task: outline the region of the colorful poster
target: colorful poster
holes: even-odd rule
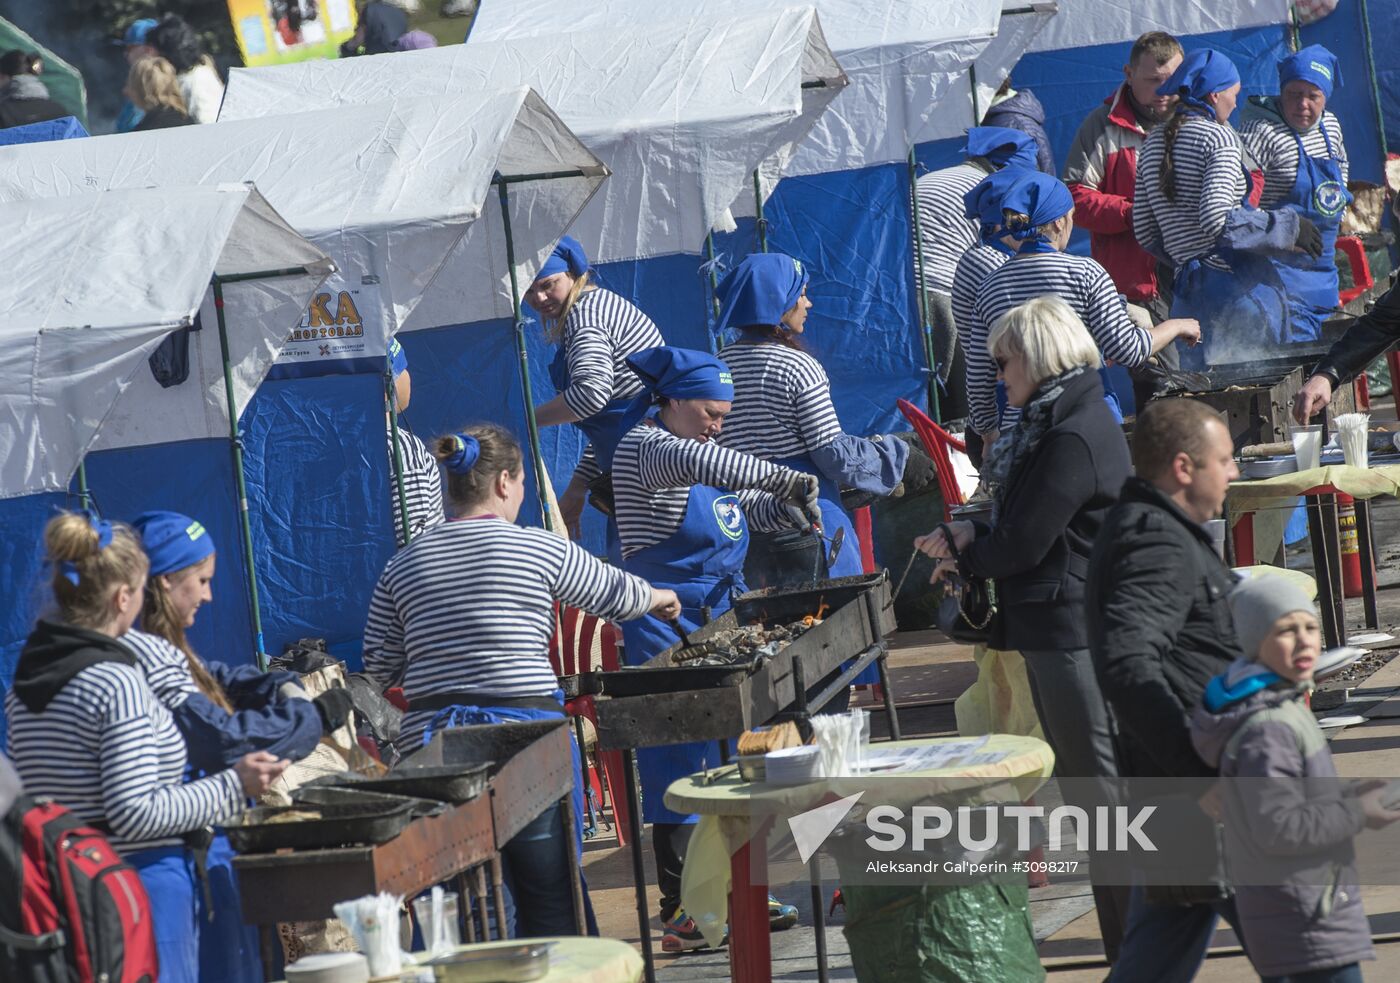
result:
[[[228,0],[230,15],[245,65],[252,67],[313,59],[337,57],[340,44],[355,32],[355,10],[353,0]]]

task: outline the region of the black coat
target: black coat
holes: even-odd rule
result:
[[[1215,773],[1195,752],[1190,733],[1190,718],[1200,704],[1207,683],[1240,655],[1226,598],[1235,577],[1216,554],[1207,531],[1149,482],[1133,477],[1124,487],[1122,497],[1107,515],[1089,564],[1087,611],[1091,651],[1101,689],[1118,722],[1121,740],[1120,761],[1128,777],[1206,777]]]
[[[9,98],[0,103],[0,129],[9,128],[57,119],[73,115],[69,109],[50,99],[44,98]]]
[[[1012,471],[995,528],[979,525],[977,538],[962,556],[964,572],[995,579],[1000,613],[990,642],[993,647],[1008,650],[1082,649],[1089,644],[1084,624],[1084,587],[1089,555],[1107,509],[1112,506],[1131,468],[1124,434],[1105,403],[1099,373],[1088,371],[1070,381],[1052,409],[1052,424],[1035,448]]]
[[[134,128],[134,132],[146,131],[194,124],[195,122],[186,112],[166,106],[160,106],[146,112],[139,123]]]
[[[1350,381],[1375,359],[1400,342],[1400,288],[1393,287],[1377,300],[1375,307],[1354,322],[1335,343],[1314,371],[1331,376],[1334,386]]]

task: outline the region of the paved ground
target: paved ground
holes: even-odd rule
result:
[[[970,648],[949,644],[933,631],[895,635],[890,661],[893,688],[899,694],[900,718],[905,736],[947,736],[955,733],[952,701],[976,679]],[[1031,914],[1043,963],[1055,983],[1102,980],[1106,973],[1091,900],[1084,885],[1065,879],[1031,891]],[[1349,701],[1344,709],[1370,715],[1366,723],[1336,732],[1332,747],[1342,774],[1354,776],[1400,776],[1400,658],[1337,697]],[[602,934],[635,942],[639,937],[628,854],[605,829],[585,847],[585,867]],[[809,888],[805,883],[774,886],[774,893],[803,911],[799,926],[773,936],[774,979],[788,981],[816,980],[816,963]],[[1380,612],[1382,626],[1400,634],[1400,502],[1385,501],[1372,512],[1381,571]],[[1365,889],[1366,908],[1376,937],[1377,962],[1364,967],[1369,980],[1400,980],[1400,887]],[[670,956],[659,953],[659,923],[651,921],[658,962],[658,979],[672,983],[729,980],[727,950]],[[1198,979],[1207,983],[1258,979],[1229,931],[1218,933],[1212,953]],[[841,931],[842,914],[839,910],[828,922],[828,962],[831,980],[854,980]],[[657,901],[649,841],[645,846],[652,911]],[[1291,550],[1288,565],[1301,568],[1311,567],[1305,550]],[[1361,623],[1360,601],[1349,601],[1348,614],[1354,632]],[[877,739],[886,732],[881,709],[873,707],[872,726]],[[824,896],[829,900],[835,881],[826,882]],[[1372,647],[1400,646],[1400,638]]]

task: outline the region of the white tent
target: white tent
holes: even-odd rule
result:
[[[148,366],[149,356],[172,331],[192,325],[215,275],[232,277],[270,271],[295,271],[278,277],[228,285],[226,293],[227,334],[235,397],[240,410],[262,379],[311,294],[335,267],[325,253],[293,230],[251,185],[230,185],[118,191],[0,204],[0,224],[25,242],[7,257],[6,276],[0,279],[0,498],[66,488],[84,453],[91,447],[122,447],[205,437],[228,437],[230,429],[219,333],[211,306],[189,337],[189,377],[180,385],[162,389]]]
[[[292,226],[334,258],[344,282],[377,294],[380,317],[365,317],[367,340],[378,343],[363,354],[382,356],[387,339],[409,315],[459,239],[464,241],[457,264],[437,282],[466,320],[509,316],[512,310],[500,207],[493,179],[499,174],[509,182],[517,270],[524,275],[535,268],[606,176],[606,168],[570,132],[539,96],[524,86],[449,98],[413,98],[264,119],[177,128],[114,136],[0,148],[0,200],[64,196],[84,191],[252,180]],[[559,175],[551,180],[528,180],[532,175]]]
[[[220,119],[241,119],[418,94],[452,95],[492,86],[527,84],[540,93],[580,139],[607,164],[613,174],[570,231],[587,245],[590,257],[602,262],[698,251],[707,232],[736,198],[752,198],[751,174],[763,159],[787,157],[847,82],[824,38],[813,7],[800,7],[719,19],[648,26],[641,32],[624,23],[597,29],[487,42],[474,33],[470,44],[338,61],[319,61],[232,71]],[[430,298],[428,302],[457,324],[466,319]],[[439,322],[414,318],[414,327]]]
[[[1218,4],[1184,3],[1179,0],[1136,0],[1132,3],[1122,3],[1117,0],[1061,0],[1061,11],[1033,41],[1030,51],[1056,51],[1086,46],[1131,41],[1149,31],[1163,31],[1179,37],[1288,23],[1290,0],[1238,0]]]
[[[851,84],[819,120],[785,174],[828,172],[904,160],[911,145],[939,138],[946,97],[997,34],[1003,0],[964,0],[958,3],[923,0],[815,0],[825,35]],[[527,4],[502,0],[482,0],[469,43],[555,34],[563,23],[569,30],[620,29],[624,26],[693,20],[722,22],[733,15],[733,0],[609,0],[581,5],[571,0],[534,0]],[[791,0],[762,0],[744,5],[746,10],[788,7]]]

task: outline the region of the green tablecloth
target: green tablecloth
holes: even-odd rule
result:
[[[1264,479],[1239,480],[1231,484],[1227,501],[1232,525],[1237,523],[1244,514],[1254,514],[1255,558],[1272,557],[1282,540],[1282,535],[1297,498],[1311,488],[1328,485],[1354,498],[1366,500],[1383,495],[1400,496],[1400,465],[1385,465],[1363,469],[1344,465],[1331,465]]]

